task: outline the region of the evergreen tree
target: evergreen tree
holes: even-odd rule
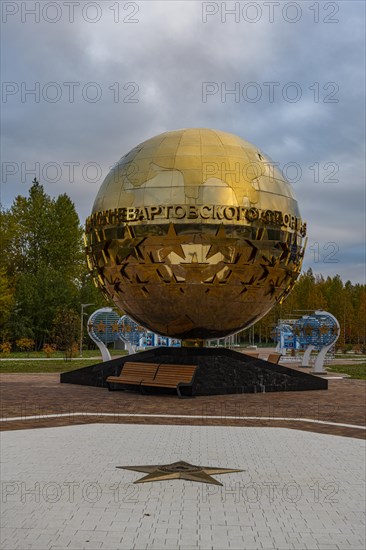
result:
[[[82,230],[74,205],[68,196],[64,194],[55,199],[46,194],[42,185],[35,181],[30,189],[28,197],[17,196],[10,210],[1,212],[0,220],[2,232],[1,246],[2,260],[0,266],[0,287],[3,291],[1,300],[5,305],[5,314],[0,317],[0,326],[4,335],[10,333],[13,341],[22,338],[33,338],[36,343],[36,349],[41,349],[49,337],[57,310],[61,307],[72,308],[76,315],[80,309],[81,295],[90,284],[85,279],[86,268],[82,243]]]

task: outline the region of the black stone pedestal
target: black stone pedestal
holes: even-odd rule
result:
[[[324,390],[328,388],[328,383],[325,379],[249,356],[238,352],[223,348],[193,348],[185,347],[177,348],[162,347],[142,352],[61,374],[60,379],[61,383],[67,383],[103,387],[107,387],[105,379],[109,376],[118,376],[122,370],[125,362],[147,362],[163,364],[167,363],[197,365],[198,367],[192,388],[182,388],[182,394],[197,396],[202,395],[217,395],[243,393],[286,391]]]

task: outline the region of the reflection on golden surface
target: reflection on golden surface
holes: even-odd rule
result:
[[[162,134],[136,147],[121,160],[106,178],[95,201],[93,212],[86,225],[86,243],[88,264],[97,284],[115,303],[119,308],[148,329],[161,334],[188,340],[221,337],[249,326],[259,319],[289,293],[300,271],[304,250],[302,243],[306,230],[289,184],[256,147],[233,135],[212,130],[190,129]]]
[[[105,179],[94,203],[93,212],[116,208],[117,205],[126,207],[134,205],[145,206],[160,204],[217,204],[243,206],[254,205],[258,208],[286,211],[292,211],[298,217],[297,204],[293,197],[291,187],[273,163],[257,147],[234,135],[219,131],[206,129],[184,129],[165,133],[148,140],[138,146],[121,158]]]

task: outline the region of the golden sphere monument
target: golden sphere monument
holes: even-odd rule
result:
[[[252,144],[232,134],[210,129],[192,128],[163,133],[142,143],[123,156],[106,177],[97,195],[92,212],[86,223],[85,241],[88,265],[95,282],[120,310],[148,329],[163,335],[183,339],[187,344],[227,336],[255,323],[290,292],[300,272],[303,255],[306,224],[302,221],[292,187],[268,157]]]

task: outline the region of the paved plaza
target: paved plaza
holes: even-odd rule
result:
[[[365,409],[366,381],[346,379],[329,380],[329,390],[222,395],[218,396],[203,396],[192,399],[180,399],[175,395],[143,395],[133,392],[109,391],[104,388],[59,383],[59,374],[2,374],[0,378],[1,384],[1,406],[0,428],[6,430],[72,425],[91,422],[120,423],[214,425],[283,427],[357,438],[365,438]]]
[[[365,548],[364,497],[365,450],[363,440],[278,428],[112,424],[90,424],[74,426],[3,432],[2,502],[3,512],[2,548],[6,550],[141,549],[279,549],[356,550]],[[243,468],[244,472],[215,476],[223,483],[222,487],[179,480],[133,485],[144,474],[115,468],[122,465],[167,464],[181,459],[199,465]]]
[[[180,399],[173,395],[142,395],[132,392],[110,392],[103,388],[60,384],[58,374],[3,374],[1,389],[2,520],[1,550],[67,550],[90,549],[113,550],[135,549],[260,550],[356,550],[365,548],[365,380],[331,379],[327,391],[287,392],[198,397],[193,399]],[[214,476],[224,486],[210,485],[181,480],[163,481],[137,485],[133,483],[145,474],[115,467],[168,464],[179,460],[202,466],[244,469],[240,472]]]

